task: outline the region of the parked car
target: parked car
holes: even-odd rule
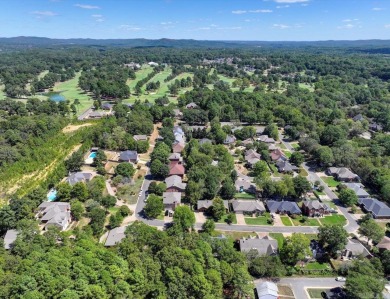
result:
[[[347,281],[346,280],[346,278],[344,277],[338,277],[337,276],[336,281],[343,282]]]

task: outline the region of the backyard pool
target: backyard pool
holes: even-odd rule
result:
[[[57,190],[53,189],[52,189],[48,192],[47,197],[48,201],[54,201],[56,199],[57,195]]]
[[[94,151],[92,152],[91,152],[85,160],[85,164],[92,164],[94,159],[97,155],[97,153],[98,152]]]

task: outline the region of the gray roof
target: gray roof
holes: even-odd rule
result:
[[[125,238],[125,234],[126,226],[122,226],[124,227],[118,227],[109,231],[105,244],[105,246],[109,247],[110,246],[114,246],[121,242],[121,240]]]
[[[176,133],[180,133],[178,134],[184,135],[184,133],[183,129],[179,126],[175,126],[173,129],[173,133],[175,134]]]
[[[347,245],[346,243],[344,255],[349,256],[347,255],[358,256],[362,255],[363,257],[371,256],[370,252],[358,241],[360,240],[353,239],[349,239]]]
[[[123,161],[138,160],[138,155],[137,151],[132,151],[128,150],[120,153],[119,161]]]
[[[296,202],[286,201],[278,201],[269,200],[267,203],[268,210],[272,213],[282,212],[286,212],[292,214],[301,214],[301,211],[299,207]]]
[[[14,229],[10,229],[9,231],[8,229],[4,237],[4,248],[8,250],[9,249],[10,249],[12,245],[15,241],[17,237],[18,233],[18,231]]]
[[[227,136],[224,141],[224,144],[230,144],[235,142],[236,141],[236,137],[232,135],[227,135]]]
[[[237,178],[237,180],[235,182],[235,186],[237,191],[240,191],[240,187],[243,187],[244,191],[246,190],[248,191],[255,192],[256,190],[256,186],[255,184],[251,182],[241,178]]]
[[[371,212],[374,217],[390,217],[390,209],[385,203],[373,198],[363,198],[359,199],[359,204],[363,205],[365,209],[369,212]]]
[[[251,149],[245,152],[245,161],[250,164],[253,165],[258,162],[260,161],[261,155],[254,150],[252,149]]]
[[[167,177],[165,180],[165,182],[167,186],[167,188],[173,187],[173,186],[177,187],[181,189],[185,189],[186,188],[186,184],[182,182],[182,178],[180,176],[176,175],[174,175]]]
[[[93,175],[92,173],[82,172],[78,172],[71,174],[66,180],[66,182],[73,186],[74,185],[79,182],[85,182],[91,180],[91,179]]]
[[[343,167],[339,168],[335,167],[331,167],[328,169],[331,174],[337,174],[339,178],[352,179],[357,178],[358,176],[358,175],[354,173],[350,170],[347,168]]]
[[[322,203],[318,200],[308,200],[303,202],[303,205],[310,209],[314,209],[317,210],[321,209],[321,208],[325,210],[329,209],[329,208],[326,204]]]
[[[267,135],[262,135],[260,136],[259,136],[257,140],[260,141],[267,143],[275,143],[276,141],[272,138]]]
[[[46,221],[46,225],[51,224],[58,226],[63,230],[66,229],[71,219],[70,208],[70,203],[64,202],[44,202],[38,206],[39,214],[43,216],[39,219],[42,221]]]
[[[257,250],[259,254],[259,255],[263,256],[264,255],[273,255],[277,253],[278,247],[278,242],[274,239],[268,236],[261,238],[247,238],[249,239],[244,238],[240,239],[240,251],[243,252],[248,252],[251,250]]]
[[[278,288],[276,284],[272,282],[266,281],[258,284],[256,284],[256,289],[257,295],[259,299],[277,299],[278,297]]]
[[[353,118],[354,121],[363,121],[364,119],[363,115],[361,114],[359,114],[354,117]]]
[[[133,136],[134,140],[139,141],[144,141],[148,140],[148,139],[147,135],[135,135]]]
[[[197,209],[205,208],[206,209],[210,208],[213,204],[213,200],[198,200],[197,205]],[[229,208],[229,204],[228,200],[223,200],[224,205],[227,210]]]
[[[360,197],[368,197],[371,195],[366,191],[364,189],[364,185],[363,185],[360,183],[343,183],[347,188],[353,190],[359,198]]]
[[[198,106],[196,103],[192,102],[188,104],[187,103],[186,108],[197,108]]]
[[[290,172],[298,170],[298,167],[295,166],[291,164],[288,161],[280,160],[276,162],[276,167],[278,168],[279,172]]]
[[[261,212],[265,211],[265,208],[263,203],[257,200],[233,200],[232,202],[233,210],[236,212],[254,212],[259,211]]]
[[[163,195],[163,203],[168,205],[169,204],[173,204],[175,203],[180,204],[181,202],[181,192],[164,192]]]
[[[172,153],[169,157],[168,159],[171,160],[181,160],[181,154],[179,153]]]

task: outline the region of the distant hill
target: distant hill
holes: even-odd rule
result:
[[[214,41],[186,39],[144,39],[140,38],[134,39],[83,39],[79,38],[67,39],[54,39],[42,37],[33,37],[19,36],[21,37],[0,38],[0,46],[7,46],[24,48],[27,47],[45,47],[68,46],[95,46],[104,47],[108,46],[115,47],[161,47],[184,48],[239,48],[254,47],[277,48],[292,48],[313,47],[317,48],[332,47],[350,48],[385,49],[390,47],[390,40],[362,40],[350,41],[344,40],[336,41],[332,40],[326,41],[299,41],[295,42],[289,41]]]

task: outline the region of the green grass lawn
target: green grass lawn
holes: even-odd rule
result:
[[[156,219],[160,220],[164,220],[165,212],[165,210],[161,212],[159,216],[158,215]]]
[[[248,237],[256,235],[256,234],[249,232],[228,231],[223,231],[215,230],[212,235],[215,236],[221,235],[222,234],[233,239],[233,240],[237,240],[243,238],[248,238]]]
[[[306,177],[308,176],[308,172],[302,167],[300,167],[299,172],[300,175]]]
[[[310,270],[319,270],[330,269],[330,265],[327,263],[311,262],[307,264],[306,265],[303,269]]]
[[[217,221],[217,223],[227,223],[228,214],[225,214],[222,218]],[[232,213],[233,217],[233,222],[230,224],[237,224],[236,214],[234,213]]]
[[[131,92],[133,92],[137,82],[147,77],[153,70],[153,68],[147,65],[142,65],[142,68],[136,71],[136,79],[132,80],[128,79],[127,84],[129,87]]]
[[[297,143],[290,143],[290,144],[295,150],[299,150],[300,149],[300,145]]]
[[[282,222],[284,226],[293,226],[293,225],[289,216],[280,216]]]
[[[271,163],[268,163],[268,165],[272,172],[275,177],[279,177],[281,175],[278,171],[277,166],[276,168],[275,164]]]
[[[284,237],[282,233],[271,233],[268,235],[278,241],[278,245],[279,249],[282,248],[284,241],[285,238]]]
[[[337,181],[332,177],[326,176],[321,177],[321,179],[330,187],[337,187],[340,183]]]
[[[303,234],[310,240],[318,240],[318,235],[316,234]]]
[[[290,151],[286,150],[283,151],[283,152],[287,158],[291,158],[292,153]]]
[[[6,96],[5,97],[4,89],[4,85],[0,85],[0,100],[4,100]]]
[[[235,194],[234,197],[234,198],[241,199],[255,199],[256,197],[252,194],[244,192],[239,192]]]
[[[311,218],[309,217],[305,223],[301,222],[301,221],[303,218],[303,216],[300,216],[295,219],[291,219],[291,220],[295,226],[320,226],[320,225],[319,221],[315,218]]]
[[[323,192],[316,190],[313,191],[314,194],[319,196],[320,195],[324,195],[326,194],[322,191]]]
[[[325,292],[329,290],[330,289],[313,288],[308,288],[307,291],[311,299],[321,299],[323,298],[321,294],[323,292]]]
[[[320,222],[324,225],[329,224],[338,224],[344,226],[346,223],[346,219],[343,215],[339,214],[334,214],[330,216],[325,216],[324,218],[320,218]]]
[[[267,216],[251,217],[245,217],[245,223],[249,225],[270,225],[267,220],[270,219],[269,215],[265,215]]]
[[[108,209],[108,210],[110,214],[114,214],[115,215],[119,209],[119,207],[117,206],[115,206]]]

